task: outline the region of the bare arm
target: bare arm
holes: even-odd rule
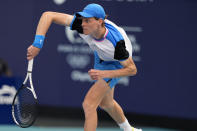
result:
[[[68,26],[70,25],[74,16],[68,14],[53,12],[44,12],[41,17],[38,24],[36,32],[36,35],[40,35],[45,36],[51,24],[54,23],[61,25]],[[31,45],[27,50],[27,59],[30,60],[36,56],[37,56],[40,50],[40,48],[35,47]]]
[[[60,25],[69,26],[72,21],[72,20],[74,16],[67,14],[55,12],[44,12],[41,17],[37,27],[36,34],[39,35],[43,35],[45,36],[47,31],[48,31],[49,28],[52,23],[55,23]]]
[[[137,71],[137,69],[131,57],[130,56],[127,60],[120,62],[123,66],[123,68],[122,69],[112,70],[98,70],[92,69],[88,71],[90,72],[88,72],[90,76],[93,80],[97,80],[101,78],[113,78],[117,77],[130,76],[136,75]]]
[[[116,77],[128,76],[132,76],[136,75],[137,71],[137,69],[132,58],[130,56],[127,60],[120,62],[123,66],[123,68],[118,70],[113,70],[108,72],[109,76],[107,77],[111,78]]]

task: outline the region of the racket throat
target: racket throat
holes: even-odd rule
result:
[[[36,100],[37,98],[37,96],[34,90],[32,90],[33,95]]]
[[[32,93],[35,99],[37,99],[37,96],[34,90],[28,87],[26,88],[29,89]]]

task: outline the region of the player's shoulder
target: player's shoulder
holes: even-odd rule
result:
[[[119,27],[114,23],[111,21],[107,19],[105,21],[105,27],[107,28],[108,32],[107,37],[106,35],[106,39],[107,39],[112,42],[115,47],[116,45],[119,41],[124,40],[124,39],[120,31],[119,30],[120,27]]]

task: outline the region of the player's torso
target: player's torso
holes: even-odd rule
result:
[[[96,51],[98,55],[102,60],[107,61],[114,61],[114,53],[115,49],[114,45],[110,42],[112,41],[110,41],[104,37],[104,39],[97,40],[91,37],[90,36],[89,40],[86,40],[86,41],[91,49],[94,51]],[[105,35],[107,35],[108,31],[108,28],[107,30]]]
[[[99,39],[94,39],[94,38],[88,35],[81,35],[81,36],[88,44],[90,48],[98,54],[99,58],[105,61],[116,61],[118,60],[114,59],[116,45],[118,41],[122,39],[123,40],[125,41],[125,45],[128,51],[131,57],[132,53],[132,47],[130,42],[127,37],[125,32],[115,25],[110,25],[114,23],[107,21],[105,23],[106,31],[103,38],[98,40]]]

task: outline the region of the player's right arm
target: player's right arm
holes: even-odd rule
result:
[[[47,31],[48,31],[49,28],[52,23],[56,23],[57,24],[66,26],[70,26],[71,23],[74,16],[67,14],[55,12],[44,12],[41,17],[37,27],[36,34],[37,35],[41,35],[45,36]]]
[[[51,12],[47,11],[49,12],[44,12],[41,17],[38,24],[36,32],[36,36],[34,42],[38,42],[36,43],[38,46],[34,45],[34,44],[30,46],[29,47],[27,50],[27,59],[30,60],[36,56],[37,56],[41,48],[42,47],[39,47],[39,44],[43,45],[44,38],[51,24],[54,23],[61,25],[68,26],[70,26],[71,23],[74,17],[74,16],[67,14],[55,12]]]

